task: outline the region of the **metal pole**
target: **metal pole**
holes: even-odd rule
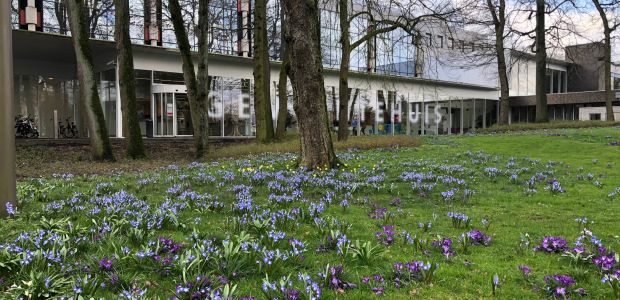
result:
[[[8,205],[15,207],[16,201],[15,151],[15,136],[13,122],[13,67],[12,44],[12,31],[10,22],[11,18],[11,1],[7,1],[0,4],[0,207],[0,218],[8,215]]]

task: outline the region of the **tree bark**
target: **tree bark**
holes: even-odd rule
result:
[[[510,108],[509,101],[509,84],[507,74],[507,69],[504,44],[504,34],[506,22],[505,17],[506,5],[504,0],[499,0],[497,8],[492,0],[487,0],[487,6],[491,14],[493,20],[495,32],[495,44],[497,60],[498,73],[500,84],[500,114],[498,122],[501,125],[507,125],[509,122],[509,112]]]
[[[126,143],[126,153],[127,157],[134,159],[142,158],[146,157],[137,111],[136,96],[135,79],[132,47],[129,32],[130,28],[129,9],[129,0],[115,0],[115,33],[117,56],[118,77],[122,107],[123,123],[123,131]]]
[[[612,88],[611,67],[611,30],[607,16],[605,11],[599,0],[592,0],[600,16],[601,20],[603,24],[604,34],[604,80],[606,111],[606,121],[615,121],[615,118],[613,110],[614,93]]]
[[[174,30],[182,60],[182,66],[192,120],[194,143],[196,150],[196,159],[203,159],[208,152],[208,95],[209,89],[208,80],[208,8],[209,0],[199,0],[199,12],[198,41],[198,74],[196,75],[190,46],[184,23],[180,5],[178,0],[169,0],[169,9]]]
[[[318,0],[307,0],[305,1],[284,1],[287,31],[286,37],[290,50],[291,57],[290,68],[290,77],[294,92],[294,108],[297,116],[301,142],[301,148],[300,165],[310,169],[331,168],[340,165],[334,151],[331,136],[329,132],[321,50],[320,45],[320,30]]]
[[[281,57],[282,63],[279,75],[278,88],[279,109],[278,114],[276,132],[276,138],[280,140],[283,139],[286,133],[286,121],[288,114],[288,81],[289,57],[288,45],[286,44],[285,37],[286,25],[284,21],[284,10],[281,6],[281,22],[282,26],[281,31]]]
[[[338,141],[343,141],[347,140],[349,134],[348,127],[348,108],[350,93],[348,83],[348,74],[350,66],[350,56],[352,49],[351,50],[349,13],[348,0],[339,0],[338,3],[341,39],[340,38],[341,46],[341,60],[339,74],[339,96],[340,100],[339,104],[338,133]]]
[[[547,98],[546,87],[547,83],[546,76],[546,66],[547,62],[545,36],[545,0],[536,0],[536,39],[536,102],[536,122],[549,122],[548,115]]]
[[[73,44],[76,56],[78,79],[80,83],[81,98],[83,98],[86,117],[88,122],[87,126],[90,134],[90,140],[91,152],[95,160],[115,160],[106,127],[104,115],[99,96],[96,78],[93,65],[93,60],[89,42],[88,30],[84,14],[85,9],[83,0],[66,0]]]
[[[357,99],[359,95],[359,89],[356,88],[351,101],[351,108],[349,112],[349,120],[352,120],[354,116],[355,107]],[[350,91],[349,92],[350,94]]]
[[[270,71],[268,47],[267,26],[267,15],[266,0],[255,0],[254,9],[254,51],[253,55],[254,75],[254,81],[255,85],[254,92],[254,98],[256,125],[256,137],[259,142],[266,143],[273,141],[274,133],[270,94]]]

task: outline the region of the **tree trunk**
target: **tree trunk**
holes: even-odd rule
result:
[[[287,31],[286,36],[292,58],[290,64],[290,77],[294,92],[294,106],[298,121],[301,143],[301,151],[300,164],[310,169],[337,167],[339,163],[335,154],[329,130],[322,61],[322,55],[320,47],[320,32],[318,0],[308,0],[306,1],[284,1]]]
[[[80,87],[81,97],[84,102],[84,107],[88,122],[87,126],[90,134],[90,141],[91,151],[94,159],[99,160],[114,160],[114,157],[106,127],[104,115],[99,96],[96,78],[93,65],[93,60],[90,47],[87,27],[83,11],[85,10],[83,0],[66,0],[73,44],[76,56],[78,79],[80,83]]]
[[[496,36],[495,44],[497,59],[498,73],[500,84],[500,114],[498,122],[501,125],[507,125],[509,122],[509,112],[510,108],[509,101],[509,84],[507,74],[507,69],[504,44],[504,34],[506,22],[505,19],[505,8],[506,10],[505,0],[499,0],[499,5],[496,11],[496,7],[491,0],[487,0],[487,6],[491,14],[493,20],[495,31],[495,38]]]
[[[606,121],[615,121],[615,118],[613,110],[613,102],[615,98],[612,87],[611,68],[611,32],[607,27],[605,31],[604,56],[604,73],[605,85],[606,113]]]
[[[201,159],[205,157],[208,152],[208,90],[209,92],[208,79],[208,6],[209,0],[199,0],[199,7],[198,46],[198,77],[197,79],[193,64],[191,49],[186,31],[180,6],[178,0],[169,0],[169,10],[182,60],[182,66],[192,120],[194,143],[196,150],[196,158]]]
[[[545,0],[536,0],[537,7],[536,14],[536,71],[536,122],[548,122],[548,116],[547,97],[546,88],[547,84],[546,75],[546,67],[547,61],[546,54],[545,31]]]
[[[351,101],[351,109],[349,113],[349,120],[353,120],[355,108],[356,102],[359,95],[359,89],[356,88]],[[350,91],[349,92],[350,94]]]
[[[126,143],[126,155],[133,159],[144,158],[146,156],[141,133],[137,110],[135,80],[132,47],[129,32],[130,28],[129,9],[129,0],[115,0],[115,33],[117,56],[118,79],[122,106],[123,124],[123,131]]]
[[[339,125],[338,134],[338,141],[346,141],[349,135],[348,126],[348,109],[350,93],[348,83],[348,74],[350,66],[351,43],[349,29],[350,25],[349,21],[348,0],[338,0],[339,10],[339,15],[341,39],[340,38],[341,46],[341,61],[339,73],[339,97],[340,99],[338,125]]]
[[[58,24],[59,29],[59,33],[64,35],[67,34],[67,13],[65,4],[59,0],[55,0],[54,3],[54,11]]]
[[[285,40],[285,31],[286,29],[284,19],[284,10],[281,6],[281,22],[282,26],[281,31],[281,57],[282,63],[279,75],[278,90],[279,107],[277,120],[276,137],[278,139],[283,139],[286,133],[286,121],[288,114],[288,89],[287,87],[288,83],[289,55],[288,46]]]
[[[336,94],[335,87],[332,86],[331,89],[331,100],[332,104],[331,121],[330,126],[336,122],[338,118],[337,109],[337,99]]]
[[[256,0],[254,7],[254,51],[253,55],[254,75],[254,81],[255,85],[254,92],[254,98],[256,125],[256,137],[259,142],[266,143],[273,141],[274,133],[270,94],[270,71],[267,34],[267,15],[266,0]]]
[[[603,24],[604,34],[604,81],[606,109],[606,121],[615,121],[613,109],[614,94],[612,89],[611,66],[611,30],[609,25],[609,21],[605,11],[599,0],[592,0],[601,18]]]

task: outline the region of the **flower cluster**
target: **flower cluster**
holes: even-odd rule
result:
[[[542,251],[550,253],[562,253],[568,249],[567,245],[568,245],[567,241],[564,238],[555,236],[545,236],[542,240],[539,246],[537,246],[533,249],[536,251]]]
[[[375,235],[379,241],[380,242],[385,245],[391,245],[394,241],[394,234],[395,236],[394,230],[394,226],[383,226],[381,231],[375,233]]]
[[[470,242],[474,245],[481,245],[488,246],[490,243],[492,239],[491,237],[480,231],[475,229],[472,230],[466,233],[467,237],[468,237]]]
[[[565,275],[558,274],[552,275],[545,276],[544,280],[545,284],[545,290],[552,296],[565,299],[571,296],[586,296],[586,291],[582,288],[574,288],[575,280],[571,276]]]
[[[450,219],[451,217],[453,227],[456,228],[464,228],[468,227],[471,220],[468,216],[462,213],[452,212],[450,212],[447,214]]]

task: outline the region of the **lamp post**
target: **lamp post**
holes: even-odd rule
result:
[[[14,208],[16,197],[15,156],[15,134],[13,128],[13,70],[12,47],[12,31],[10,22],[11,18],[11,1],[3,1],[0,4],[0,217],[7,216],[7,209],[9,202]]]

